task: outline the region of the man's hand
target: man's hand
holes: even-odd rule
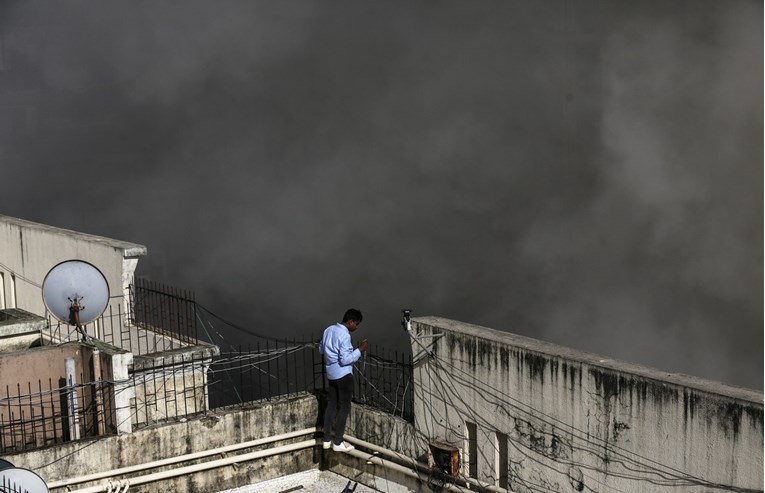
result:
[[[368,342],[365,338],[359,345],[358,348],[361,352],[365,352],[367,350],[368,346]]]

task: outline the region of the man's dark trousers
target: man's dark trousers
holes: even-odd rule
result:
[[[331,436],[332,424],[336,417],[336,431],[333,443],[338,445],[342,444],[347,417],[350,409],[354,383],[353,374],[349,374],[336,380],[329,380],[329,400],[324,419],[324,441],[328,441]]]

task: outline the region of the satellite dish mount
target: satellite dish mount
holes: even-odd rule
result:
[[[85,309],[85,306],[80,304],[83,298],[82,296],[78,297],[75,295],[74,299],[68,298],[70,302],[70,309],[69,324],[75,326],[78,331],[83,337],[83,341],[87,340],[87,334],[83,328],[80,319],[79,314],[81,310]]]

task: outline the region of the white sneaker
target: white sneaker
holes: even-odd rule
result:
[[[347,442],[343,441],[341,444],[337,445],[333,443],[331,448],[335,451],[342,452],[347,452],[355,449],[356,448],[352,445],[347,443]]]
[[[331,448],[332,442],[330,441],[324,441],[322,445],[323,449],[327,450]]]

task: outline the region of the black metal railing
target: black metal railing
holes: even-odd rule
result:
[[[267,340],[239,347],[223,352],[212,361],[209,371],[210,408],[217,408],[248,404],[283,397],[288,397],[305,392],[312,393],[322,390],[324,385],[321,358],[313,344]]]
[[[327,388],[323,359],[313,343],[263,341],[213,356],[194,353],[136,356],[128,381],[112,382],[102,374],[100,379],[88,381],[82,376],[67,382],[63,378],[9,385],[0,390],[0,453],[11,453],[39,448],[85,438],[115,434],[121,425],[117,419],[129,419],[134,429],[158,423],[202,414],[210,410],[250,405],[306,393],[323,394]],[[354,401],[398,416],[411,422],[413,418],[413,376],[411,356],[372,347],[355,366],[355,380]],[[117,417],[116,395],[130,389],[129,416]]]
[[[184,418],[206,412],[209,408],[208,399],[208,370],[211,360],[210,356],[190,354],[176,355],[146,358],[136,356],[130,378],[130,385],[133,390],[133,398],[131,402],[131,417],[134,428],[174,419]]]
[[[194,294],[138,278],[129,288],[130,304],[114,304],[97,320],[87,327],[88,334],[135,354],[129,380],[119,384],[120,392],[129,387],[134,398],[130,399],[130,418],[133,428],[204,413],[209,410],[241,406],[307,393],[322,394],[328,389],[323,359],[315,343],[273,338],[224,321],[196,303]],[[62,382],[42,382],[22,388],[0,390],[0,451],[26,450],[84,437],[116,433],[113,384],[103,381],[71,386]],[[374,346],[355,365],[354,401],[413,421],[413,370],[411,354],[390,351]],[[198,345],[200,328],[207,334],[217,334],[224,325],[248,334],[251,343],[230,348],[213,357],[209,351],[195,351],[188,346]],[[48,330],[51,341],[73,340],[79,337],[74,329],[51,320]],[[76,434],[71,419],[75,414],[80,420]],[[75,405],[67,404],[62,396],[75,397]],[[182,352],[174,351],[182,348],[191,350]]]
[[[414,397],[412,357],[410,353],[386,350],[374,345],[356,364],[354,401],[358,402],[401,417],[408,421],[413,423],[413,401]]]
[[[198,344],[199,318],[193,292],[185,291],[137,277],[129,288],[129,302],[126,306],[121,303],[111,303],[102,315],[84,328],[88,335],[138,355],[157,353]],[[48,339],[55,342],[78,339],[80,336],[73,326],[68,326],[50,316],[47,332]]]
[[[130,288],[133,324],[139,327],[170,336],[183,342],[193,344],[198,341],[198,329],[196,313],[196,303],[193,292],[178,289],[145,279],[136,278]]]
[[[23,387],[19,384],[12,386],[6,385],[0,398],[0,453],[9,453],[34,449],[78,439],[116,433],[117,424],[115,420],[114,391],[113,383],[101,380],[82,383],[77,383],[72,379],[68,382],[63,378],[55,382],[50,379],[45,382],[39,380],[34,384],[29,382]]]
[[[276,342],[266,340],[260,343],[222,353],[210,364],[208,381],[211,408],[230,407],[295,395],[299,393],[318,393],[327,391],[323,359],[314,344],[289,343],[282,341]],[[411,355],[395,352],[389,352],[376,347],[369,350],[355,366],[355,380],[354,401],[401,417],[413,421],[413,375]]]

